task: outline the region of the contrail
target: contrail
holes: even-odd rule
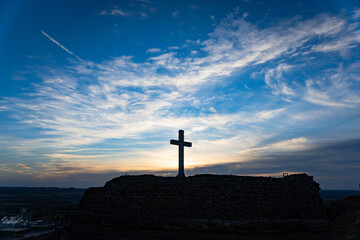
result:
[[[82,59],[72,52],[63,46],[58,42],[46,33],[43,31],[41,31],[45,36],[60,47],[68,53],[75,57],[77,60],[82,61],[83,61]]]

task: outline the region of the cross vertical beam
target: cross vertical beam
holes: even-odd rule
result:
[[[170,140],[170,144],[174,145],[178,145],[179,153],[179,162],[178,175],[177,177],[181,178],[185,177],[184,170],[184,147],[192,147],[192,143],[190,142],[185,142],[184,139],[184,130],[179,130],[179,140]]]

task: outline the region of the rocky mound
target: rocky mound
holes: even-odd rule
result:
[[[353,196],[347,197],[340,200],[331,202],[327,210],[329,216],[333,223],[333,228],[335,239],[348,240],[360,240],[360,195]]]
[[[130,176],[121,176],[106,183],[104,187],[87,189],[80,203],[80,207],[75,225],[76,231],[74,238],[101,239],[173,239],[194,238],[195,233],[197,239],[237,239],[242,236],[252,237],[244,239],[267,239],[271,235],[271,239],[329,239],[328,234],[330,227],[319,191],[319,185],[310,177],[305,174],[300,174],[279,178],[218,175],[197,175],[180,179],[172,177],[162,177],[150,175]]]

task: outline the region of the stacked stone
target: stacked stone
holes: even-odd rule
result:
[[[251,231],[276,231],[283,229],[288,230],[297,229],[320,230],[328,227],[322,199],[319,194],[319,186],[311,177],[304,174],[299,174],[280,178],[221,175],[197,175],[180,179],[172,177],[163,177],[150,175],[130,176],[121,176],[106,183],[104,187],[96,188],[89,188],[82,199],[80,204],[79,221],[85,223],[110,225],[128,228],[153,229],[182,229],[194,231],[200,230]]]

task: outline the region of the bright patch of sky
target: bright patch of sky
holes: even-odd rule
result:
[[[169,144],[169,140],[177,137],[177,129],[185,129],[185,140],[193,141],[193,148],[187,148],[185,154],[185,170],[192,174],[208,171],[219,174],[242,174],[279,176],[283,172],[305,172],[314,176],[323,188],[357,189],[359,183],[360,157],[360,69],[359,52],[360,34],[360,4],[356,1],[249,1],[154,1],[143,0],[123,1],[38,1],[0,1],[0,73],[2,77],[0,89],[0,185],[79,186],[101,185],[111,176],[127,173],[152,173],[175,176],[177,165],[177,148]],[[326,149],[328,155],[319,154]]]

